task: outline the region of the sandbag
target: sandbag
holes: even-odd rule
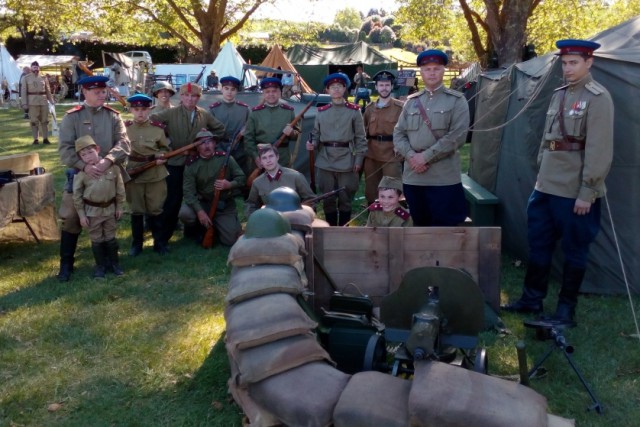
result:
[[[324,360],[332,363],[329,355],[318,342],[315,334],[309,333],[308,334],[289,337],[260,346],[244,350],[238,350],[231,346],[227,348],[228,352],[238,365],[239,374],[236,380],[240,386],[261,381],[272,376],[311,362]]]
[[[228,258],[228,264],[238,267],[265,264],[282,264],[294,266],[301,263],[302,258],[301,255],[305,255],[304,241],[298,236],[288,233],[282,236],[258,239],[241,236],[231,249]]]
[[[228,381],[228,388],[234,400],[242,409],[249,421],[251,427],[273,427],[282,425],[278,419],[259,405],[250,397],[247,389],[236,385],[233,378]]]
[[[272,293],[285,293],[293,295],[300,294],[304,290],[301,278],[299,272],[295,268],[285,265],[259,265],[254,266],[234,268],[231,273],[228,292],[225,301],[229,304],[235,304],[245,300]]]
[[[225,342],[241,350],[261,345],[291,336],[304,334],[316,328],[317,324],[310,319],[294,298],[287,294],[280,293],[254,298],[225,308],[225,317],[227,328]]]
[[[471,425],[478,427],[547,427],[547,403],[545,398],[531,389],[520,384],[486,375],[440,362],[415,362],[415,371],[408,403],[409,420],[412,427],[465,427]]]
[[[374,426],[397,427],[408,427],[408,403],[411,386],[411,381],[374,371],[360,372],[352,376],[345,388],[335,408],[333,417],[335,427],[369,427]]]
[[[313,362],[285,372],[249,386],[249,394],[257,403],[275,416],[284,424],[288,426],[305,427],[323,427],[332,425],[332,419],[334,408],[344,388],[349,380],[350,376],[323,362]]]
[[[315,213],[312,208],[303,206],[304,208],[293,211],[281,212],[284,217],[289,221],[292,226],[298,225],[307,226],[311,226],[315,217]]]

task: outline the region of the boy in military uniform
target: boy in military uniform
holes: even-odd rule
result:
[[[359,185],[359,175],[367,149],[362,115],[359,107],[355,104],[345,101],[343,96],[350,83],[348,77],[341,73],[328,74],[323,83],[331,98],[331,103],[319,108],[311,135],[311,140],[306,143],[307,150],[314,151],[317,147],[318,153],[315,162],[318,186],[320,193],[326,193],[341,187],[345,187],[345,191],[340,192],[337,197],[332,197],[325,199],[323,205],[326,221],[331,225],[345,225],[351,220],[352,202]]]
[[[225,152],[216,151],[216,140],[211,132],[204,130],[198,134],[197,140],[204,139],[198,147],[198,157],[186,167],[184,174],[184,202],[179,215],[180,219],[185,225],[185,234],[187,227],[195,226],[200,230],[196,234],[200,241],[206,229],[213,226],[217,232],[221,245],[232,246],[240,235],[241,228],[232,191],[245,185],[246,177],[233,158],[229,156],[225,177],[219,180],[220,171],[224,166],[227,157]],[[212,221],[209,215],[216,190],[221,192],[219,201],[215,215]]]
[[[368,103],[363,116],[365,128],[367,133],[368,148],[364,162],[365,188],[365,194],[368,204],[372,204],[376,198],[378,190],[378,185],[383,176],[402,178],[402,157],[395,152],[393,144],[393,134],[394,128],[402,111],[403,102],[390,96],[394,86],[395,76],[387,70],[383,70],[374,75],[375,86],[379,96],[378,100],[374,103]]]
[[[592,79],[590,68],[594,61],[593,53],[600,45],[590,41],[569,39],[557,41],[566,85],[557,89],[552,98],[547,112],[545,126],[538,156],[539,170],[535,186],[527,205],[528,226],[529,260],[522,295],[519,300],[501,307],[507,311],[537,314],[543,312],[543,301],[547,294],[552,257],[557,241],[561,240],[564,257],[562,284],[555,313],[548,321],[549,326],[576,326],[574,317],[580,288],[586,271],[589,246],[595,239],[600,227],[601,197],[606,194],[605,179],[609,171],[613,156],[614,106],[608,90]]]
[[[157,114],[163,111],[174,107],[171,103],[171,98],[176,92],[171,84],[165,81],[157,81],[152,88],[152,94],[155,99],[156,97],[156,103],[154,109],[154,113]]]
[[[443,80],[448,58],[444,52],[435,49],[422,52],[416,58],[425,89],[408,97],[394,130],[393,139],[395,150],[405,159],[402,179],[404,192],[411,214],[415,226],[456,226],[463,223],[467,215],[467,205],[461,181],[461,172],[459,148],[464,144],[469,125],[469,108],[466,100],[461,93],[444,87]]]
[[[39,144],[39,130],[42,135],[44,144],[50,144],[48,137],[49,103],[55,104],[53,96],[51,92],[49,82],[47,78],[40,75],[40,69],[38,61],[34,61],[31,65],[31,72],[24,77],[22,82],[20,95],[23,109],[28,109],[33,138],[33,145]]]
[[[248,198],[245,202],[245,215],[247,218],[256,210],[268,202],[268,195],[275,189],[281,187],[287,187],[293,189],[299,195],[301,200],[308,200],[316,197],[304,176],[296,170],[280,166],[278,153],[274,146],[270,144],[259,144],[258,149],[261,163],[266,171],[253,181]]]
[[[126,122],[128,136],[131,143],[131,152],[129,159],[128,168],[133,169],[149,162],[155,161],[156,165],[134,176],[125,186],[128,204],[131,210],[131,221],[132,239],[129,255],[134,256],[142,253],[144,228],[144,214],[149,215],[148,221],[154,240],[154,249],[161,254],[167,251],[161,246],[165,243],[159,238],[162,230],[162,221],[161,217],[163,205],[167,194],[166,177],[168,173],[164,164],[163,153],[170,151],[169,144],[164,132],[164,125],[149,120],[149,116],[153,99],[140,93],[128,98],[134,120]]]
[[[396,177],[383,176],[378,186],[378,199],[368,207],[369,214],[366,226],[372,227],[407,227],[413,225],[409,212],[400,205],[400,198],[402,194],[402,183],[400,179]]]
[[[111,165],[99,177],[95,178],[83,171],[78,172],[73,181],[73,201],[82,227],[87,229],[92,243],[92,249],[96,264],[94,271],[94,278],[104,278],[107,269],[111,270],[117,275],[122,275],[123,272],[119,265],[118,254],[118,244],[116,238],[116,221],[121,218],[125,199],[125,192],[123,180],[120,171],[115,165]],[[86,165],[97,165],[101,159],[98,154],[100,149],[90,135],[86,135],[77,139],[75,143],[76,152]]]

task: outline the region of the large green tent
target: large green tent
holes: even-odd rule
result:
[[[287,51],[286,55],[288,59],[296,68],[305,81],[318,93],[324,93],[322,81],[328,74],[336,72],[344,72],[352,81],[356,71],[356,67],[362,63],[365,72],[371,76],[381,70],[388,69],[397,70],[398,62],[387,57],[363,41],[352,44],[328,48],[324,48],[302,45],[296,45]]]

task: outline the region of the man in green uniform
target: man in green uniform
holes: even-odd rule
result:
[[[206,110],[196,105],[202,93],[202,89],[198,84],[188,83],[181,86],[179,92],[181,101],[180,105],[150,116],[151,120],[165,124],[167,132],[171,142],[171,149],[175,150],[190,144],[195,140],[197,134],[203,129],[207,129],[217,138],[221,138],[224,134],[224,125]],[[167,196],[163,208],[163,230],[159,245],[154,249],[162,253],[166,252],[168,243],[177,225],[180,208],[183,196],[183,175],[185,166],[186,156],[176,156],[168,160],[166,167],[170,175],[166,178],[167,186]]]
[[[228,246],[232,246],[240,235],[241,228],[232,191],[245,185],[246,177],[233,158],[229,156],[225,177],[220,179],[219,175],[227,157],[225,152],[216,151],[216,141],[213,134],[207,131],[201,131],[196,138],[204,140],[198,147],[198,157],[184,170],[184,204],[181,209],[179,216],[185,227],[198,226],[199,230],[198,236],[203,237],[206,229],[213,226],[221,244]],[[216,212],[212,222],[209,215],[216,190],[221,192]]]
[[[411,214],[415,226],[456,226],[464,222],[467,215],[467,205],[461,181],[461,172],[460,159],[458,150],[464,144],[469,125],[469,108],[466,100],[461,93],[444,87],[443,82],[445,67],[448,63],[448,57],[443,51],[433,49],[418,54],[417,63],[425,89],[409,96],[394,130],[393,139],[395,149],[405,160],[402,180],[404,192]]]
[[[261,163],[266,171],[253,181],[248,198],[245,202],[245,216],[248,218],[252,213],[263,205],[268,203],[268,195],[275,189],[281,187],[288,187],[295,191],[303,201],[311,199],[315,197],[305,177],[298,171],[280,166],[277,150],[270,144],[259,144],[258,149]]]
[[[126,160],[130,152],[130,145],[123,122],[118,112],[105,104],[107,97],[107,77],[101,76],[90,76],[77,81],[85,98],[84,104],[75,107],[67,112],[61,122],[58,151],[63,164],[68,167],[67,172],[68,181],[63,192],[59,214],[63,220],[60,247],[60,270],[57,276],[60,281],[68,281],[73,270],[75,253],[78,237],[82,230],[79,217],[74,206],[72,197],[73,187],[73,177],[80,169],[93,178],[100,178],[113,164],[121,166]],[[75,143],[77,139],[86,135],[91,136],[100,149],[101,160],[96,165],[89,165],[82,161],[75,149]]]
[[[325,218],[330,225],[346,225],[351,218],[352,202],[359,185],[359,175],[367,149],[363,119],[360,109],[356,104],[345,101],[343,96],[350,83],[348,77],[342,73],[334,73],[326,77],[323,83],[331,98],[331,103],[319,108],[311,135],[311,140],[306,143],[307,150],[313,151],[317,148],[318,152],[315,162],[318,186],[320,193],[326,193],[341,187],[346,189],[338,194],[336,207],[336,196],[325,199],[323,203]]]
[[[286,167],[290,166],[291,159],[290,150],[290,144],[294,144],[299,134],[299,129],[290,125],[295,116],[293,107],[281,102],[282,85],[280,79],[271,77],[263,79],[260,84],[265,102],[253,108],[246,125],[245,137],[245,149],[249,157],[254,160],[256,165],[260,168],[257,145],[265,143],[274,144],[283,133],[286,137],[278,148],[280,164]]]
[[[29,116],[33,138],[33,145],[39,144],[39,131],[41,132],[44,144],[50,144],[48,137],[49,103],[54,104],[55,102],[50,89],[48,79],[40,75],[40,69],[38,61],[34,61],[31,65],[31,73],[26,75],[23,79],[21,87],[21,93],[20,95],[23,109],[28,109]]]
[[[393,143],[393,130],[402,111],[403,102],[390,96],[394,85],[395,77],[390,71],[383,70],[374,75],[375,86],[379,96],[378,100],[374,103],[368,103],[364,113],[364,123],[367,134],[368,148],[364,163],[365,187],[365,196],[369,205],[375,202],[378,191],[378,185],[383,176],[402,178],[402,157],[396,154]]]
[[[167,250],[159,247],[163,243],[160,237],[162,229],[162,210],[167,194],[166,178],[168,174],[162,154],[170,151],[169,144],[165,134],[163,125],[149,120],[149,116],[153,99],[141,93],[128,98],[134,120],[125,122],[131,147],[128,166],[129,170],[154,161],[158,164],[133,177],[126,185],[127,201],[131,210],[131,220],[132,240],[129,255],[135,256],[142,253],[144,228],[144,214],[149,215],[148,221],[154,240],[154,247],[159,253]]]
[[[562,284],[555,313],[548,321],[548,325],[571,327],[576,325],[574,318],[579,292],[586,270],[589,246],[595,239],[600,227],[600,199],[606,193],[605,180],[611,166],[613,153],[614,106],[610,95],[606,88],[592,79],[590,68],[594,61],[593,53],[600,45],[590,41],[569,39],[556,42],[561,60],[563,73],[567,84],[556,90],[550,102],[538,156],[539,170],[534,190],[529,199],[527,208],[528,224],[529,259],[522,295],[519,300],[502,307],[506,311],[540,314],[543,310],[543,301],[547,294],[552,258],[556,243],[560,239],[564,257]]]

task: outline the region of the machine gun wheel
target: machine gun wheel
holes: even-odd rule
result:
[[[486,349],[479,346],[468,354],[463,351],[464,356],[462,362],[462,367],[480,373],[484,374],[488,374],[488,357]]]
[[[387,356],[386,345],[386,340],[382,335],[374,334],[369,339],[365,352],[363,364],[363,371],[387,371],[388,367],[386,360]]]

